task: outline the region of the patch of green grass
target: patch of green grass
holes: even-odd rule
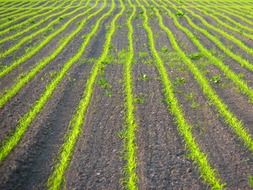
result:
[[[104,75],[102,74],[100,78],[97,80],[97,84],[104,90],[104,95],[108,96],[109,97],[113,96],[112,95],[112,86],[108,81]]]
[[[178,17],[182,17],[186,14],[182,11],[184,10],[176,10],[178,11],[174,14]]]
[[[145,100],[145,96],[142,94],[140,94],[134,98],[134,103],[139,104],[144,104]]]
[[[174,86],[178,86],[182,85],[186,83],[186,79],[183,77],[176,77],[176,78],[173,82]]]
[[[117,63],[122,64],[124,64],[127,60],[129,58],[129,54],[126,49],[122,49],[122,50],[118,52],[117,57]]]
[[[162,47],[160,51],[163,53],[168,53],[169,52],[169,48],[165,46],[163,47]]]
[[[199,52],[195,52],[197,53],[193,53],[189,55],[189,57],[190,59],[196,61],[194,60],[198,60],[204,56]]]
[[[210,80],[212,83],[216,84],[220,84],[222,81],[221,75],[217,74],[217,75],[212,76]]]
[[[149,56],[148,52],[144,51],[140,51],[139,53],[138,51],[138,57],[141,58],[147,58]]]
[[[196,98],[197,100],[196,94],[192,92],[189,93],[185,95],[186,100],[188,100],[191,104],[191,108],[195,109],[199,107],[201,105],[197,102]]]

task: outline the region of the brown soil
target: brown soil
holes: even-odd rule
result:
[[[190,189],[194,190],[211,189],[201,178],[197,165],[188,158],[188,152],[183,139],[180,135],[174,118],[164,100],[163,91],[163,85],[150,50],[147,35],[143,26],[143,12],[137,6],[137,13],[133,20],[134,32],[133,37],[134,41],[133,86],[135,109],[135,117],[138,127],[136,137],[138,189]],[[113,36],[107,61],[97,77],[91,100],[86,114],[84,123],[68,168],[65,174],[62,189],[106,189],[125,189],[124,182],[126,162],[124,158],[124,141],[121,137],[126,128],[125,121],[126,108],[125,103],[124,74],[125,60],[119,56],[126,51],[128,47],[127,27],[126,23],[131,10],[125,0],[127,9],[116,25],[116,32]],[[57,161],[60,148],[63,144],[65,135],[69,133],[69,123],[83,95],[92,68],[101,54],[109,24],[112,20],[113,16],[120,11],[119,1],[115,1],[117,8],[109,18],[105,20],[80,59],[73,66],[57,87],[55,91],[42,110],[34,120],[17,146],[0,165],[0,190],[42,190],[46,189],[46,183]],[[150,25],[153,32],[156,47],[164,63],[187,122],[192,126],[192,133],[201,150],[207,155],[208,160],[228,189],[250,189],[248,179],[253,173],[253,163],[252,154],[242,143],[206,97],[192,74],[173,49],[167,35],[159,26],[157,18],[153,15],[149,17]],[[89,21],[83,29],[66,47],[56,58],[43,69],[14,97],[0,111],[0,143],[16,129],[19,120],[39,98],[48,83],[55,77],[55,73],[61,69],[66,61],[77,52],[83,40],[83,36],[91,31],[93,25],[110,6],[104,11]],[[227,104],[229,108],[244,124],[246,129],[253,135],[253,104],[248,102],[247,96],[241,93],[229,79],[203,56],[199,59],[191,61],[198,67],[222,100]],[[6,76],[0,79],[0,93],[15,83],[18,75],[29,71],[42,59],[48,56],[54,51],[61,39],[69,35],[84,17],[72,23],[69,27],[29,60],[15,69]],[[189,26],[182,16],[178,21],[194,32],[206,48],[210,49],[216,56],[221,56],[225,63],[235,72],[242,75],[249,85],[253,88],[253,76],[251,72],[243,68],[217,48],[212,42]],[[183,51],[189,56],[199,50],[184,33],[177,28],[166,14],[162,12],[165,25],[169,27]],[[1,60],[0,65],[7,65],[24,54],[26,48],[34,45],[41,40],[42,36],[38,36],[10,56]],[[232,45],[234,51],[251,61],[253,57],[238,48],[226,39],[219,36],[213,31],[209,32],[218,36],[224,44],[228,46]],[[26,35],[33,33],[35,29],[12,41],[6,43],[2,48],[8,48]],[[239,34],[231,33],[249,45],[253,45]],[[221,81],[217,83],[212,81],[213,76],[219,76]],[[209,23],[217,25],[210,17],[205,16]],[[197,19],[193,19],[196,24],[205,28]],[[66,22],[69,18],[65,18],[56,28]],[[101,81],[107,82],[108,86],[101,85]],[[148,8],[147,13],[152,15],[152,10]],[[230,6],[228,1],[221,6]],[[13,34],[18,31],[13,31],[7,35]],[[178,0],[175,4],[181,4]],[[40,27],[46,26],[47,22]],[[76,0],[75,5],[80,2]]]
[[[144,102],[137,105],[137,116],[139,127],[137,137],[138,151],[139,149],[138,160],[139,163],[138,172],[140,178],[139,189],[206,189],[205,185],[201,183],[198,179],[196,168],[193,166],[191,161],[186,157],[187,151],[182,143],[182,139],[178,134],[177,128],[170,113],[168,112],[167,107],[163,102],[162,86],[159,80],[159,76],[155,68],[154,63],[150,65],[145,64],[145,60],[138,60],[134,66],[134,74],[135,88],[134,88],[136,95],[144,98]],[[147,37],[144,30],[140,27],[137,27],[135,33],[135,38],[139,40],[135,44],[137,54],[139,51],[148,52],[148,58],[151,58],[148,47],[142,45],[147,43]],[[142,80],[140,79],[143,74],[148,75],[148,80]],[[141,24],[141,20],[139,18],[135,25]]]

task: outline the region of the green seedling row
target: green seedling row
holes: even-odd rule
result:
[[[3,68],[0,72],[0,78],[1,78],[6,75],[18,66],[26,61],[38,52],[52,40],[59,34],[63,32],[69,25],[79,18],[85,15],[84,13],[79,13],[81,14],[78,14],[73,17],[58,29],[54,32],[48,36],[39,44],[30,51],[25,54],[17,60],[14,61],[14,62],[7,66]],[[67,13],[63,15],[65,17],[73,15],[78,11],[82,9],[83,8],[80,8]],[[46,31],[48,27],[47,27],[36,32],[38,34],[39,32],[43,32],[41,30],[45,30]],[[56,23],[60,21],[57,19],[53,21],[53,23]],[[35,33],[31,34],[35,37]],[[29,35],[26,39],[30,38],[30,36]],[[25,44],[24,40],[21,41]],[[52,22],[51,22],[51,23],[53,26]],[[15,47],[14,45],[13,48]],[[26,38],[22,38],[24,39]],[[19,44],[18,46],[20,46]],[[1,108],[1,104],[0,106]],[[18,50],[18,47],[17,48]]]
[[[241,14],[240,12],[236,12],[228,9],[225,7],[219,8],[221,7],[216,7],[216,9],[227,14],[239,19],[243,22],[244,22],[252,26],[253,26],[253,22],[252,20],[251,22],[252,18],[249,18],[247,19],[245,14]]]
[[[134,102],[133,87],[132,70],[132,66],[134,59],[133,33],[134,31],[132,24],[132,21],[136,13],[136,7],[132,4],[131,0],[128,0],[129,4],[132,9],[131,14],[127,21],[128,33],[128,45],[129,43],[128,52],[128,58],[124,66],[124,77],[125,99],[125,106],[126,112],[125,121],[127,128],[124,137],[125,141],[124,146],[125,158],[126,162],[125,171],[126,177],[124,180],[126,184],[126,189],[133,190],[139,189],[137,187],[137,175],[136,171],[137,163],[137,153],[135,133],[138,126],[135,120],[135,113]]]
[[[187,21],[190,26],[196,30],[200,32],[210,40],[219,48],[227,55],[233,59],[237,62],[243,67],[249,70],[249,71],[253,71],[253,65],[247,60],[240,55],[237,54],[233,52],[228,48],[215,36],[211,34],[206,29],[202,28],[197,25],[191,20],[189,16],[185,15],[184,17]]]
[[[45,15],[49,12],[52,12],[52,9],[48,9],[48,10],[45,11],[47,12],[35,14],[36,15],[32,16],[28,19],[24,20],[24,21],[9,27],[1,31],[0,30],[0,35],[6,34],[7,33],[11,31],[21,27],[22,26],[29,24],[35,20],[35,19]],[[21,17],[17,16],[18,17],[10,22],[17,22],[15,21]],[[23,12],[20,14],[23,15]],[[55,10],[54,8],[53,10]]]
[[[106,40],[104,44],[102,53],[98,59],[95,63],[92,69],[88,80],[87,81],[85,89],[83,95],[79,104],[69,124],[70,130],[65,139],[64,143],[61,148],[59,155],[58,160],[50,177],[48,181],[48,190],[56,190],[61,189],[61,185],[63,181],[64,175],[75,149],[75,145],[78,139],[79,135],[82,131],[82,126],[84,123],[86,113],[92,96],[94,87],[98,73],[99,73],[104,60],[106,60],[110,47],[112,37],[115,32],[116,28],[116,23],[119,18],[123,13],[125,9],[125,6],[122,1],[120,1],[121,7],[121,11],[115,15],[111,23],[106,35]],[[115,7],[115,3],[113,0],[110,11],[104,16],[110,16]]]
[[[0,31],[0,35],[3,35],[11,31],[16,29],[21,28],[21,27],[31,23],[32,22],[36,19],[40,17],[42,18],[45,20],[45,17],[44,19],[43,17],[54,12],[55,11],[60,9],[57,7],[58,8],[50,9],[44,13],[37,15],[34,16],[26,20],[25,21],[10,27],[2,31]],[[64,7],[64,9],[62,11],[66,10],[70,8],[71,8],[71,7],[74,2],[75,1],[71,1],[71,4],[68,5]],[[32,25],[32,26],[25,29],[25,31],[29,31],[30,30],[36,26],[38,26],[37,22],[36,24]],[[1,40],[1,44],[2,43],[7,40],[6,39],[6,38],[5,38]],[[81,3],[81,0],[80,3],[78,6],[80,6]],[[62,1],[62,5],[64,2],[65,1]],[[80,9],[82,7],[79,7],[79,8]],[[20,32],[22,32],[21,30]],[[10,35],[9,37],[11,37]]]
[[[188,11],[193,17],[194,15],[194,17],[199,19],[203,25],[212,30],[220,34],[235,44],[243,50],[251,55],[253,55],[253,48],[250,47],[244,43],[240,40],[229,34],[223,30],[214,26],[213,25],[208,23],[204,18],[199,15],[195,13],[191,10],[187,8],[184,8],[184,10]]]
[[[177,98],[174,93],[172,82],[171,82],[164,64],[158,53],[155,46],[155,42],[151,28],[150,29],[146,8],[138,2],[138,5],[141,6],[144,13],[144,27],[147,33],[149,42],[149,46],[152,54],[156,61],[156,66],[160,74],[161,78],[164,88],[164,95],[170,111],[175,118],[179,133],[183,137],[191,158],[198,166],[200,174],[205,181],[214,189],[222,189],[224,185],[221,182],[216,171],[209,163],[207,157],[201,150],[199,146],[195,140],[192,134],[191,129],[192,128],[185,118],[182,110]],[[154,9],[157,17],[158,17],[160,27],[167,32],[167,27],[163,23],[162,18],[157,9]],[[170,36],[171,41],[173,41]],[[173,48],[176,49],[177,46]]]
[[[27,15],[25,14],[30,14],[31,11],[34,11],[30,9],[25,9],[25,11],[19,12],[17,14],[11,15],[9,16],[13,16],[16,18],[14,19],[9,21],[8,20],[8,18],[5,18],[4,22],[5,21],[7,20],[8,22],[6,22],[5,23],[6,26],[8,23],[12,24],[9,27],[4,29],[0,31],[0,35],[2,35],[14,29],[15,29],[16,25],[17,24],[13,25],[12,23],[17,21],[21,19],[19,18],[23,19],[23,16]],[[19,25],[20,27],[23,23],[26,24],[31,22],[33,18],[33,16],[30,17],[32,18],[26,19],[23,21],[19,22],[18,26]],[[42,10],[40,7],[38,7],[38,10],[34,10],[40,13],[34,14],[34,17],[38,16],[38,14],[39,16],[41,11],[42,12],[45,10]],[[49,9],[47,7],[46,11],[51,9]],[[1,19],[1,22],[3,22],[3,19]],[[49,3],[48,1],[47,4]],[[2,24],[1,26],[3,26]],[[44,13],[41,13],[42,14]]]
[[[246,31],[251,33],[252,31],[253,33],[253,29],[252,28],[242,24],[236,21],[228,16],[226,16],[226,15],[219,12],[219,11],[214,10],[210,10],[206,9],[204,6],[202,7],[201,8],[207,11],[210,11],[214,14],[218,15],[220,17],[225,18],[223,19],[227,20],[233,24],[240,29],[246,30]]]
[[[220,69],[234,84],[240,89],[242,93],[247,95],[250,101],[253,103],[253,89],[248,86],[247,82],[242,79],[235,73],[230,69],[228,65],[224,64],[222,60],[215,56],[206,48],[201,43],[195,35],[186,27],[185,27],[181,24],[179,22],[174,14],[167,8],[164,5],[160,7],[162,7],[165,9],[169,16],[173,19],[175,26],[185,33],[198,48],[200,52],[210,60],[210,62]],[[217,45],[218,44],[225,48],[223,49],[226,51],[228,50],[222,45],[223,44],[216,39],[215,38],[215,42],[218,41]],[[211,35],[205,30],[203,30],[204,35],[209,36],[207,35]],[[248,68],[249,66],[252,70],[250,71],[253,71],[253,65],[252,65],[248,63]],[[191,24],[189,25],[195,25],[191,20],[187,22]],[[158,4],[155,5],[159,6]],[[185,18],[186,16],[188,20],[188,18],[186,15]],[[170,6],[173,7],[173,6],[174,5]]]
[[[64,11],[65,12],[70,10],[71,3],[70,5],[66,6],[66,8],[58,12],[54,13],[57,9],[58,8],[56,8],[52,10],[36,16],[31,18],[31,19],[32,20],[28,19],[27,23],[24,23],[24,21],[21,25],[19,24],[15,25],[11,30],[18,29],[16,28],[20,28],[25,24],[26,24],[30,22],[38,17],[44,18],[38,22],[37,23],[32,25],[29,27],[25,28],[25,29],[18,32],[14,34],[4,38],[1,41],[0,39],[0,44],[4,43],[4,42],[12,40],[17,37],[20,36],[25,33],[32,30],[33,29],[38,27],[42,24],[46,22],[48,20],[53,17],[58,16],[64,15]],[[56,18],[59,19],[59,17]],[[73,1],[72,2],[73,4]],[[81,1],[80,2],[81,4]],[[45,17],[46,16],[48,17]]]
[[[13,148],[15,148],[29,127],[32,122],[43,108],[44,106],[51,96],[59,83],[73,64],[80,56],[84,49],[84,45],[87,45],[91,37],[89,37],[81,47],[78,53],[68,61],[54,79],[46,86],[45,90],[40,97],[26,114],[19,119],[18,124],[18,125],[15,131],[11,136],[6,139],[0,149],[0,161],[2,161],[6,158]],[[104,9],[106,4],[104,4],[99,10],[89,15],[87,19],[82,22],[76,30],[65,39],[61,45],[55,52],[59,53],[69,42],[83,27],[88,20],[95,16]],[[28,81],[38,73],[41,69],[41,68],[45,66],[45,64],[42,60],[42,62],[38,64],[39,66],[35,68],[26,75],[26,79],[23,79],[21,83],[16,85],[16,86],[20,85],[21,86]],[[55,55],[51,54],[53,56],[46,58],[51,60],[53,59]],[[97,0],[94,6],[94,7],[98,5],[98,1]],[[47,60],[46,64],[49,63]],[[89,11],[91,11],[91,7]],[[12,87],[15,88],[15,86]]]
[[[253,32],[253,28],[248,27],[241,24],[228,17],[223,15],[223,14],[218,13],[215,11],[211,10],[211,14],[205,11],[205,8],[194,8],[197,10],[207,15],[211,18],[221,26],[222,26],[230,30],[238,33],[243,36],[252,40],[253,40],[253,34],[249,34],[241,30],[242,29],[244,30],[245,29],[249,31]],[[218,15],[223,18],[227,20],[233,21],[233,24],[235,24],[235,26],[233,26],[225,22],[223,21],[225,20],[213,15]],[[241,29],[239,29],[240,27]]]
[[[249,21],[249,25],[251,23],[253,23],[251,20],[252,20],[252,16],[251,14],[253,13],[249,12],[249,14],[245,14],[245,9],[249,11],[251,11],[251,9],[252,5],[244,5],[243,7],[242,6],[240,10],[235,9],[238,8],[236,5],[232,6],[226,6],[228,5],[220,7],[219,6],[220,11],[222,11],[221,8],[224,10],[226,11],[224,12],[231,13],[236,16],[240,16],[237,18],[244,19],[242,20],[247,19],[245,20]],[[243,8],[243,13],[242,14],[242,10]],[[201,6],[201,3],[200,4]]]
[[[0,32],[4,31],[5,29],[4,28],[8,26],[11,27],[11,24],[12,26],[14,22],[21,21],[23,19],[31,17],[31,16],[40,14],[44,12],[45,11],[40,9],[38,10],[33,10],[29,9],[26,11],[21,13],[22,15],[23,16],[19,16],[17,19],[6,22],[0,26]],[[53,3],[56,4],[56,3],[57,2]]]
[[[48,24],[46,27],[42,28],[31,34],[30,35],[23,38],[16,44],[11,47],[2,53],[0,54],[0,58],[3,58],[9,55],[20,48],[22,45],[28,42],[37,36],[43,33],[44,32],[45,32],[51,27],[52,27],[57,24],[60,23],[61,20],[57,18],[58,19],[55,19],[49,23]],[[83,8],[78,8],[80,9],[76,9],[63,15],[65,17],[75,13],[81,9]]]
[[[32,70],[25,74],[25,77],[21,77],[21,79],[19,80],[8,89],[6,91],[0,98],[0,107],[2,107],[14,96],[33,78],[34,78],[39,71],[40,71],[48,64],[60,54],[65,47],[73,38],[76,34],[82,30],[82,28],[87,21],[87,18],[80,23],[80,24],[77,29],[72,32],[68,37],[61,41],[61,43],[55,50],[52,54],[45,58],[40,61]],[[90,8],[86,11],[80,14],[83,16],[87,14],[93,9],[96,7],[97,3],[92,7]],[[69,22],[70,23],[80,16],[81,15],[76,15],[76,16],[72,18]],[[66,23],[66,27],[63,28],[63,30],[67,27],[68,23]],[[86,2],[89,3],[90,0]],[[90,18],[90,16],[86,17],[89,18]]]
[[[19,10],[21,9],[19,8],[22,8],[22,4],[25,4],[21,2],[17,3],[16,2],[16,6],[18,6],[18,8],[17,8],[10,6],[8,6],[5,8],[1,6],[0,10],[3,12],[0,12],[0,17],[2,17],[6,18],[8,16],[13,16],[17,14],[15,13],[18,13],[22,11],[24,11],[24,9]],[[40,3],[41,2],[37,2],[39,3],[33,4],[31,5],[36,5]]]
[[[187,56],[177,43],[175,38],[173,34],[167,27],[163,27],[163,29],[167,34],[174,48],[180,55],[185,64],[186,64],[201,88],[203,92],[210,101],[216,108],[220,115],[224,118],[226,123],[232,128],[235,133],[243,142],[247,148],[251,151],[253,151],[253,140],[251,136],[248,131],[244,128],[244,124],[230,111],[227,105],[223,102],[210,85],[208,81],[197,67]],[[168,3],[168,1],[165,2]]]

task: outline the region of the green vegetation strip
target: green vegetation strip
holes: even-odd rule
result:
[[[37,14],[37,15],[30,17],[32,18],[27,19],[24,21],[14,25],[8,28],[7,28],[0,32],[0,35],[2,35],[6,33],[14,30],[15,29],[19,28],[24,25],[27,24],[32,24],[36,21],[34,20],[41,17],[42,19],[45,15],[50,14],[57,10],[60,10],[58,9],[60,8],[56,7],[52,9],[47,9],[47,11],[41,14]],[[74,2],[73,0],[72,0],[70,4],[64,7],[65,10],[70,7],[71,7]],[[9,19],[14,16],[18,18],[20,16],[15,14],[16,15],[11,15],[10,18],[6,18],[6,15],[5,17],[5,21]],[[60,5],[62,6],[64,5],[64,1],[62,1]],[[1,23],[3,19],[1,19],[0,21]],[[81,0],[80,2],[79,6],[81,4]],[[23,14],[23,12],[19,13],[22,14]],[[37,23],[36,25],[38,26]],[[20,11],[19,9],[18,11]]]
[[[252,11],[250,10],[252,6],[246,6],[242,7],[242,9],[244,9],[239,11],[234,9],[233,10],[234,6],[229,6],[223,5],[225,6],[216,6],[212,7],[214,11],[217,11],[224,14],[225,12],[228,16],[229,15],[242,21],[250,25],[253,25],[251,12],[245,12],[245,9],[248,7],[249,10],[247,11]],[[204,6],[205,5],[201,2],[198,3],[200,8]]]
[[[129,50],[128,51],[128,58],[125,65],[124,70],[124,79],[125,93],[126,121],[127,129],[124,137],[125,139],[125,156],[126,162],[127,162],[125,167],[126,179],[124,180],[126,183],[127,189],[132,190],[138,189],[137,188],[137,179],[136,168],[137,164],[136,147],[135,132],[137,128],[137,125],[135,119],[135,114],[133,90],[132,69],[132,65],[134,58],[133,35],[133,30],[132,21],[136,13],[136,7],[132,4],[131,0],[127,0],[132,8],[132,11],[130,16],[127,22],[128,30],[129,30],[128,35]]]
[[[63,18],[62,15],[65,12],[70,11],[70,8],[67,8],[71,6],[71,4],[64,9],[59,12],[57,12],[53,14],[52,13],[58,9],[56,8],[52,10],[36,16],[29,19],[25,22],[24,21],[21,25],[17,24],[10,30],[13,30],[19,28],[25,24],[30,23],[36,19],[38,17],[44,18],[43,19],[35,24],[33,24],[29,27],[25,28],[25,29],[18,32],[12,35],[9,35],[0,40],[0,44],[4,43],[4,42],[12,40],[12,39],[17,37],[25,33],[26,32],[30,31],[35,28],[39,27],[40,25],[44,23],[48,20],[56,16],[60,16],[60,18]],[[50,16],[47,16],[48,14]],[[56,18],[59,19],[59,17]],[[46,15],[47,17],[45,18]],[[80,2],[81,4],[81,1]]]
[[[91,38],[93,37],[97,30],[101,21],[105,16],[103,16],[97,23],[96,25],[89,34],[85,40],[82,44],[77,54],[76,54],[67,61],[64,65],[62,69],[58,72],[56,76],[46,87],[44,91],[41,95],[40,97],[26,114],[19,119],[18,124],[18,125],[15,131],[11,136],[6,138],[2,144],[0,148],[0,164],[17,145],[29,127],[32,122],[43,108],[44,106],[50,98],[60,82],[64,77],[67,72],[76,61],[80,58]],[[103,10],[106,6],[105,2],[104,5],[100,7],[101,8],[97,11],[89,15],[89,17],[83,22],[86,22],[93,17]],[[34,76],[38,70],[35,70],[31,72],[30,71],[29,76],[30,76]],[[76,33],[76,32],[70,35],[72,36],[67,38],[70,38],[68,39],[73,38]],[[80,28],[84,27],[80,24]],[[95,3],[98,4],[99,0]],[[28,78],[27,80],[29,80],[29,77]]]
[[[6,8],[5,8],[1,6],[0,8],[5,10],[8,9],[6,10],[14,9],[25,8],[23,7],[31,8],[31,7],[39,5],[41,2],[39,1],[35,3],[33,2],[25,2],[22,1],[18,2],[12,2],[12,4],[6,5]],[[50,3],[49,1],[48,3]]]
[[[189,17],[190,16],[184,15],[184,17],[187,21],[190,26],[194,29],[200,32],[210,40],[226,54],[237,62],[243,67],[249,70],[249,71],[253,71],[253,65],[247,60],[240,55],[234,53],[229,49],[225,46],[224,45],[217,37],[209,33],[209,31],[205,29],[200,27],[193,22]],[[169,2],[168,2],[174,9],[178,9],[174,5]]]
[[[91,71],[91,75],[87,81],[83,96],[77,108],[75,113],[70,122],[70,132],[66,136],[65,141],[61,148],[57,163],[48,181],[48,190],[56,190],[61,189],[61,185],[63,181],[64,175],[67,168],[72,157],[74,151],[75,145],[78,139],[78,137],[82,130],[82,126],[84,122],[86,113],[91,99],[95,82],[104,60],[106,59],[109,51],[112,37],[116,29],[116,22],[123,13],[125,9],[124,3],[120,0],[120,3],[122,8],[120,12],[114,17],[112,21],[109,29],[106,35],[106,40],[103,48],[103,52],[94,65]],[[115,6],[115,1],[111,6],[111,12]]]
[[[187,8],[184,8],[184,10],[186,10],[194,16],[194,17],[199,19],[203,25],[212,30],[220,34],[225,37],[225,38],[229,40],[248,53],[252,55],[253,55],[253,48],[246,45],[240,40],[233,36],[229,34],[223,30],[214,26],[213,25],[208,23],[204,18],[199,15],[195,13],[191,10]]]
[[[103,10],[99,8],[99,10],[90,15],[79,24],[78,28],[61,41],[61,44],[56,48],[52,54],[47,57],[43,59],[30,71],[25,74],[23,74],[19,75],[24,77],[17,77],[20,78],[20,79],[8,89],[5,92],[0,98],[0,108],[1,108],[14,96],[18,93],[20,89],[26,85],[29,81],[35,77],[38,72],[39,72],[54,59],[60,54],[65,47],[74,37],[76,35],[81,31],[88,20]],[[95,4],[90,8],[82,14],[88,14],[93,9],[97,6],[98,2],[98,0],[97,0]]]
[[[146,8],[138,2],[141,7],[143,11],[144,21],[144,27],[147,33],[149,42],[150,49],[156,61],[156,65],[161,77],[161,81],[163,82],[164,90],[164,96],[172,114],[176,119],[176,124],[177,122],[179,132],[183,138],[190,153],[189,153],[192,160],[197,163],[202,177],[208,184],[210,184],[213,189],[222,189],[224,185],[220,181],[216,172],[211,166],[208,161],[206,155],[201,151],[199,146],[195,140],[192,134],[191,129],[192,128],[185,119],[183,112],[177,98],[174,93],[173,86],[170,80],[166,69],[163,62],[158,53],[155,47],[155,43],[152,30],[150,29]],[[155,12],[159,19],[159,24],[163,26],[162,22],[161,17],[157,11]]]
[[[15,24],[13,24],[11,26],[0,31],[0,35],[3,35],[17,28],[26,24],[28,24],[32,22],[33,21],[38,17],[42,16],[46,13],[51,10],[47,8],[45,13],[40,13],[33,15],[27,19],[23,19],[25,20]],[[15,13],[14,18],[17,18],[9,21],[10,23],[15,22],[20,19],[21,16],[19,14],[23,15],[25,13],[23,12],[20,13],[19,12],[17,16]],[[10,18],[5,18],[5,20],[7,20]],[[29,8],[27,11],[31,11]],[[45,11],[46,10],[42,10],[41,12]],[[28,12],[27,14],[29,14]],[[1,21],[2,23],[2,20]]]
[[[212,7],[212,9],[209,9],[211,8],[204,5],[200,5],[202,4],[200,3],[199,3],[200,4],[199,6],[195,6],[193,7],[199,10],[202,10],[211,11],[211,13],[219,16],[220,17],[225,18],[223,19],[227,20],[232,23],[237,27],[239,28],[237,29],[241,28],[245,30],[247,30],[251,32],[253,32],[253,28],[249,27],[245,25],[244,25],[228,16],[227,16],[222,12],[224,11],[217,10],[217,8],[216,7]],[[211,14],[207,14],[210,16],[211,16]]]
[[[217,9],[224,13],[228,13],[227,14],[239,19],[244,22],[252,26],[253,24],[252,20],[252,16],[249,17],[249,14],[248,16],[243,12],[242,14],[242,11],[237,11],[230,9],[225,6],[221,8],[219,7],[214,8]]]
[[[229,7],[230,10],[238,12],[239,10],[240,13],[244,13],[245,15],[250,16],[250,18],[251,20],[253,15],[252,10],[252,4],[251,6],[247,6],[246,4],[246,6],[236,5],[237,6],[233,6]],[[243,8],[243,12],[242,10]]]
[[[30,6],[34,4],[31,2],[25,2],[19,1],[21,2],[7,2],[6,5],[0,7],[2,9],[17,8],[26,6]],[[40,2],[36,3],[39,4],[39,3]]]
[[[22,9],[19,9],[15,8],[17,9],[10,8],[6,8],[5,11],[0,14],[0,22],[6,21],[10,18],[8,17],[13,17],[20,14],[25,13],[23,12],[27,10]]]
[[[8,1],[6,2],[1,2],[0,8],[4,10],[7,8],[10,8],[8,7],[13,6],[13,4],[19,5],[20,7],[20,3],[22,6],[23,2],[17,2],[19,3],[13,2]]]
[[[158,16],[159,22],[159,24],[163,30],[167,33],[168,37],[170,40],[173,47],[179,54],[182,59],[194,76],[196,80],[202,89],[203,93],[207,96],[210,101],[216,108],[220,115],[224,118],[226,123],[232,128],[235,133],[243,142],[247,148],[251,151],[253,151],[253,140],[251,136],[248,132],[244,127],[243,123],[230,111],[228,107],[220,98],[212,88],[208,81],[197,67],[187,56],[179,46],[177,43],[175,38],[172,32],[163,24],[161,15],[157,13],[160,13],[155,9]]]
[[[236,31],[241,33],[247,37],[251,38],[252,39],[253,34],[248,34],[241,30],[246,30],[248,32],[253,32],[253,28],[249,27],[238,22],[228,16],[227,16],[224,14],[219,12],[214,9],[209,9],[204,6],[202,6],[199,8],[196,7],[194,8],[200,11],[201,11],[207,15],[211,17],[219,23],[219,24],[228,28],[231,30]],[[225,23],[223,19],[224,19],[235,25],[237,27],[234,27]],[[221,18],[214,17],[215,14]],[[207,10],[209,12],[210,11],[211,13],[206,13]],[[206,11],[204,11],[205,9]],[[222,21],[221,19],[222,17]]]
[[[253,31],[253,28],[248,27],[243,25],[238,22],[234,21],[234,24],[236,24],[236,28],[235,26],[232,26],[228,24],[222,19],[222,20],[219,18],[213,15],[220,15],[214,11],[210,11],[214,14],[211,14],[207,12],[202,8],[194,8],[197,10],[205,14],[206,15],[207,15],[211,18],[221,26],[226,28],[230,30],[231,31],[232,31],[236,32],[243,36],[252,40],[253,40],[253,34],[250,34],[246,33],[240,29],[238,28],[243,28],[241,29],[248,28],[246,29],[251,30]],[[233,21],[233,19],[229,18],[227,18],[227,17],[222,15],[221,13],[220,16],[221,17],[227,19],[227,20],[230,19]]]
[[[33,33],[28,36],[27,36],[23,38],[16,44],[11,47],[2,53],[0,54],[0,58],[3,58],[9,55],[20,48],[22,45],[28,42],[44,32],[45,32],[51,27],[55,27],[53,26],[61,22],[61,20],[60,18],[56,18],[45,27],[40,29]],[[77,9],[76,9],[63,15],[64,16],[73,14],[81,9],[81,8]],[[78,14],[81,15],[82,15],[82,13]],[[66,25],[65,23],[64,27]],[[38,48],[40,46],[39,44]]]
[[[21,14],[26,10],[21,9],[17,9],[9,8],[7,9],[3,12],[0,14],[0,22],[3,23],[1,22],[6,21],[19,14]]]
[[[43,13],[45,10],[39,10],[41,9],[37,10],[32,10],[28,9],[28,10],[22,13],[22,16],[20,16],[16,19],[10,21],[3,24],[1,24],[0,29],[1,30],[2,30],[6,27],[10,25],[13,25],[15,21],[16,22],[21,21],[23,19],[31,17],[31,16]]]
[[[57,30],[48,36],[39,44],[30,51],[28,52],[18,59],[14,61],[14,62],[0,70],[0,78],[4,77],[6,75],[21,64],[28,60],[30,58],[38,52],[52,40],[59,34],[61,33],[71,24],[77,19],[85,15],[86,15],[86,11],[85,13],[81,13],[76,15],[63,25]],[[66,16],[65,17],[73,14],[80,10],[78,9],[77,9],[73,11],[65,14],[62,16]],[[56,20],[52,22],[58,22],[58,20]],[[46,28],[42,30],[47,30],[47,28]],[[34,36],[34,34],[30,35],[33,36]],[[38,30],[36,33],[38,34]],[[29,38],[29,37],[30,36],[26,37]],[[1,103],[0,106],[1,108]],[[24,37],[23,39],[25,39]],[[40,31],[41,33],[41,30]]]
[[[214,56],[208,49],[204,47],[195,35],[186,27],[179,23],[176,16],[168,9],[165,7],[166,3],[161,3],[160,5],[163,4],[163,6],[161,6],[173,20],[176,27],[177,27],[185,33],[198,48],[200,52],[210,60],[211,64],[213,64],[219,68],[226,75],[242,92],[242,93],[247,95],[252,103],[253,103],[253,89],[248,86],[247,82],[242,79],[234,72],[230,69],[228,65],[224,64],[219,58]],[[253,72],[253,66],[249,63],[247,65]],[[221,41],[217,43],[223,46],[225,51],[229,51],[222,45]],[[205,29],[204,32],[205,34],[209,35],[209,34]],[[154,2],[157,6],[159,6],[158,4]],[[243,66],[246,64],[240,64]]]

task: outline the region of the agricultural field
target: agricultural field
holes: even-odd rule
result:
[[[195,190],[215,189],[244,190],[253,189],[253,0],[46,0],[0,0],[0,190],[87,190],[118,190],[122,189]]]

